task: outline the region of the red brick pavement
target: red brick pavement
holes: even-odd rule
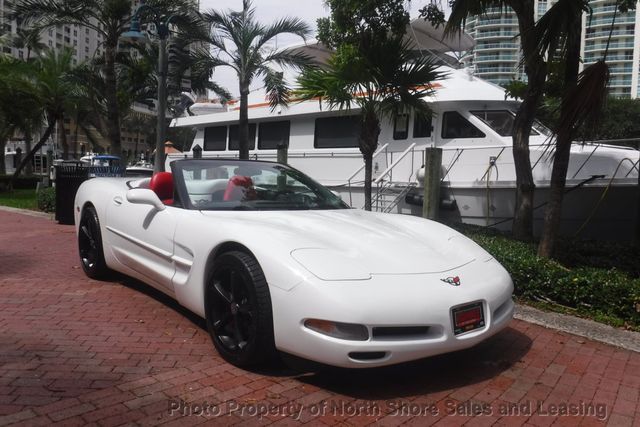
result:
[[[73,227],[58,225],[48,220],[0,211],[0,426],[12,424],[25,425],[184,425],[199,424],[226,425],[238,423],[287,425],[302,422],[326,425],[408,424],[413,425],[589,425],[640,426],[640,355],[518,321],[489,341],[469,350],[404,365],[365,371],[333,371],[303,374],[281,367],[265,372],[248,372],[229,365],[217,355],[203,326],[203,322],[147,286],[126,278],[116,282],[98,282],[86,278],[78,264]],[[553,414],[568,408],[580,413],[568,416]]]

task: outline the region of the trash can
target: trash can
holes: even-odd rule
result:
[[[89,172],[89,168],[87,164],[82,162],[64,162],[63,164],[55,166],[56,204],[56,208],[55,219],[61,224],[74,225],[74,201],[76,193],[79,187],[84,181],[88,179]]]

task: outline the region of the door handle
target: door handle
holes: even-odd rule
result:
[[[117,196],[113,198],[113,202],[117,205],[121,205],[123,202],[123,201],[122,197],[118,196]]]

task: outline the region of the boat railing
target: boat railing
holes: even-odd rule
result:
[[[399,155],[397,159],[393,160],[391,164],[374,180],[374,184],[378,185],[386,176],[391,174],[392,172],[401,162],[409,153],[413,153],[414,158],[415,156],[415,149],[416,143],[413,143]],[[412,163],[412,168],[411,175],[413,175],[413,160]]]
[[[355,171],[351,174],[347,180],[348,189],[349,193],[350,205],[352,205],[352,196],[351,185],[352,181],[365,167],[365,162]],[[376,159],[384,151],[386,156],[387,150],[390,143],[386,143],[378,149],[372,156],[372,161]]]

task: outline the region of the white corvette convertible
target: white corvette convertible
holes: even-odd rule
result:
[[[84,182],[76,195],[75,209],[79,250],[83,268],[89,277],[99,279],[114,270],[141,280],[176,299],[182,305],[205,319],[217,352],[233,364],[245,366],[268,362],[280,351],[322,363],[342,367],[370,367],[398,363],[471,347],[506,327],[513,315],[512,282],[504,268],[479,246],[456,231],[438,223],[411,216],[373,213],[349,208],[337,196],[297,170],[276,163],[222,159],[188,159],[172,162],[172,173],[159,173],[150,178],[98,178]]]

